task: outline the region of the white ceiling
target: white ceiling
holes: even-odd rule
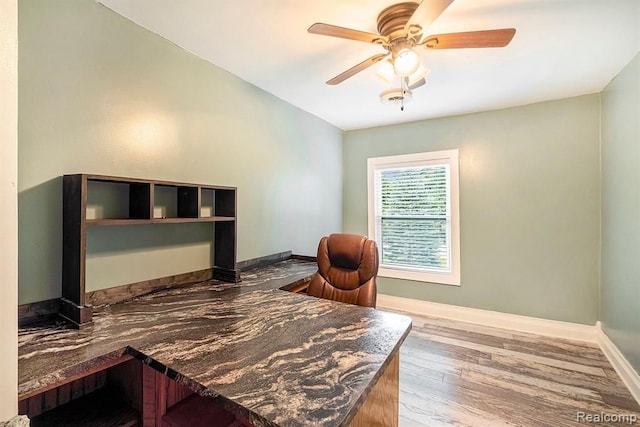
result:
[[[373,77],[375,65],[336,86],[328,86],[324,82],[370,56],[385,51],[380,47],[361,42],[310,34],[305,30],[316,21],[376,33],[376,16],[381,10],[397,1],[387,0],[99,0],[102,4],[193,53],[292,104],[346,130],[496,109],[598,92],[603,89],[640,49],[640,0],[455,0],[425,33],[430,34],[514,27],[517,31],[511,43],[505,48],[430,51],[422,53],[423,61],[431,71],[424,86],[414,91],[413,98],[402,113],[397,106],[380,104],[379,94],[386,87]]]

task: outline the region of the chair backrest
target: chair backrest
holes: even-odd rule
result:
[[[307,290],[308,295],[369,307],[375,307],[377,294],[376,277],[378,270],[378,250],[375,241],[359,235],[351,234],[332,234],[322,238],[319,243],[317,255],[318,271],[313,277]]]

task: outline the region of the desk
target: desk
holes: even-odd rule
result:
[[[324,300],[279,290],[308,279],[316,269],[315,264],[296,260],[287,261],[243,273],[243,282],[234,284],[211,281],[167,290],[128,302],[95,308],[93,325],[81,330],[72,329],[62,322],[21,328],[19,332],[19,399],[22,400],[125,357],[132,357],[199,394],[220,400],[229,409],[258,426],[345,426],[352,422],[387,368],[397,369],[399,348],[411,328],[411,319],[406,316]]]

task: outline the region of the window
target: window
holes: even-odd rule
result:
[[[459,209],[458,204],[458,150],[443,151],[374,158],[368,159],[369,236],[376,240],[380,253],[380,276],[454,285],[460,285]]]

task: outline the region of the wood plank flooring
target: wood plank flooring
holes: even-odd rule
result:
[[[401,350],[400,371],[400,427],[474,426],[531,426],[537,427],[640,425],[640,408],[597,345],[523,333],[460,322],[411,314],[413,327]],[[604,414],[624,416],[619,422],[604,421],[592,422]]]

